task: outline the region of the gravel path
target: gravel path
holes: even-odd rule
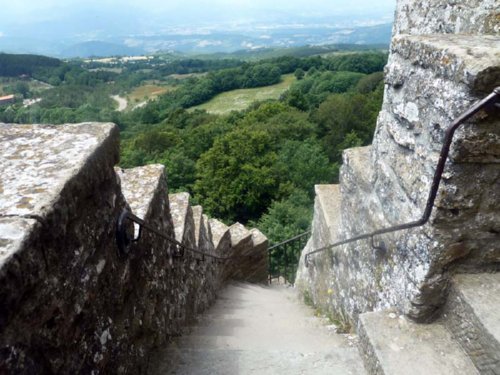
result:
[[[118,103],[118,109],[116,109],[120,112],[124,111],[127,107],[128,104],[126,99],[117,95],[113,95],[110,97]]]
[[[312,310],[298,301],[293,289],[282,286],[267,287],[248,284],[234,284],[227,287],[220,295],[215,305],[205,313],[198,323],[191,330],[190,334],[177,339],[159,353],[152,362],[152,374],[190,374],[195,375],[212,374],[284,374],[288,375],[301,374],[365,374],[356,346],[348,336],[336,334],[328,329],[323,320],[315,317]]]

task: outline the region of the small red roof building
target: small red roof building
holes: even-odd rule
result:
[[[15,100],[15,96],[11,94],[12,95],[1,96],[0,99],[0,104],[4,104],[13,103]]]

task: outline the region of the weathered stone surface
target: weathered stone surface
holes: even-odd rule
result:
[[[208,221],[208,216],[203,214],[203,206],[192,206],[194,225],[195,223],[195,229],[196,245],[198,249],[208,253],[212,253],[214,248],[212,241],[212,236],[210,227]]]
[[[458,344],[454,342],[449,332],[441,325],[436,323],[425,325],[412,322],[394,312],[388,311],[360,314],[358,329],[360,343],[359,348],[365,363],[366,370],[371,374],[383,374],[388,375],[395,374],[447,374],[451,375],[460,374],[478,374],[477,370]]]
[[[195,243],[197,248],[201,247],[200,246],[200,237],[203,238],[203,236],[207,236],[206,230],[203,225],[203,210],[202,206],[194,206],[192,207],[194,226],[195,224]]]
[[[267,238],[260,230],[254,228],[250,230],[252,237],[252,243],[253,243],[251,263],[247,265],[246,272],[246,279],[248,282],[259,283],[266,283],[268,278],[269,263],[268,252],[269,242]]]
[[[201,311],[200,304],[204,309],[208,303],[205,301],[205,281],[203,276],[206,272],[203,260],[202,255],[194,253],[187,249],[183,251],[180,265],[181,273],[187,275],[182,279],[184,288],[182,294],[186,299],[186,307],[184,310],[189,314],[186,318],[187,322],[193,320],[198,312]],[[195,226],[192,209],[189,204],[190,194],[184,193],[169,194],[170,209],[175,230],[175,238],[189,249],[197,249],[195,230]]]
[[[345,291],[340,285],[343,281],[347,283],[355,281],[347,279],[342,280],[337,277],[339,262],[343,249],[339,248],[315,254],[309,257],[309,267],[305,263],[305,254],[309,252],[331,244],[339,240],[338,229],[341,223],[341,195],[339,185],[315,185],[316,195],[311,237],[301,255],[296,277],[295,286],[307,300],[311,302],[325,313],[330,313],[336,309],[337,312],[343,311],[344,307],[337,304],[337,297]]]
[[[497,0],[459,0],[451,2],[446,0],[429,0],[421,1],[416,4],[414,0],[400,0],[397,2],[396,19],[393,30],[397,34],[432,34],[436,33],[440,34],[447,33],[472,34],[500,34],[500,12]]]
[[[132,363],[122,370],[129,373],[139,362],[143,367],[147,359],[147,353],[156,346],[164,343],[169,335],[176,334],[185,322],[186,314],[178,313],[186,308],[182,285],[177,281],[184,276],[180,267],[173,268],[172,255],[175,250],[175,246],[152,232],[143,228],[140,240],[131,246],[130,253],[129,276],[125,281],[131,286],[129,302],[121,306],[122,313],[113,319],[114,324],[109,328],[109,335],[121,339],[120,348],[113,357],[114,363]],[[164,167],[159,164],[124,170],[115,168],[120,179],[122,191],[132,212],[148,224],[169,236],[174,238],[174,230],[169,210],[168,191]]]
[[[396,55],[415,68],[419,67],[431,72],[437,77],[443,78],[455,84],[466,84],[473,92],[490,93],[500,81],[500,36],[472,35],[436,34],[438,35],[397,35],[393,37],[391,47],[391,55]],[[408,119],[418,121],[418,107],[412,107],[409,100],[406,104],[406,110],[409,115]],[[393,75],[398,67],[393,65],[392,69]],[[408,74],[411,70],[403,73],[411,80]],[[405,80],[401,76],[400,80]]]
[[[155,165],[149,165],[130,169],[114,168],[120,178],[122,191],[133,213],[140,218],[144,219],[148,211],[151,207],[151,202],[155,199],[154,195],[157,190],[159,185],[163,183],[162,179],[165,179],[165,166],[157,164]]]
[[[11,259],[15,256],[18,251],[23,248],[23,243],[27,241],[29,236],[29,233],[33,231],[35,226],[37,225],[37,221],[33,219],[26,219],[18,217],[0,217],[0,268]]]
[[[330,333],[321,318],[313,316],[313,310],[298,301],[292,289],[281,286],[262,286],[240,283],[232,283],[221,292],[221,297],[211,309],[196,324],[188,336],[176,339],[168,346],[160,351],[151,366],[151,374],[203,375],[264,374],[294,374],[325,375],[329,374],[356,375],[365,374],[361,360],[356,349],[346,337]]]
[[[3,157],[0,161],[0,168],[2,175],[0,182],[0,216],[32,216],[45,217],[52,209],[56,200],[60,198],[62,191],[70,185],[81,167],[98,147],[108,147],[111,139],[116,142],[117,130],[113,124],[100,124],[86,123],[60,126],[42,125],[16,125],[0,123],[0,153]],[[116,153],[117,145],[108,149]],[[116,161],[116,159],[110,158],[107,163]]]
[[[196,242],[195,229],[192,209],[189,204],[190,194],[184,192],[169,195],[170,208],[175,230],[175,236],[176,240],[190,247],[196,247]]]
[[[228,262],[225,268],[226,279],[233,279],[241,281],[244,281],[243,273],[244,271],[243,262],[246,266],[249,260],[245,258],[252,249],[253,245],[251,233],[240,223],[235,223],[228,228],[230,234],[231,244],[230,252],[226,255],[232,257],[242,257],[236,261],[232,261]]]
[[[498,313],[500,308],[500,273],[496,274],[482,274],[456,275],[453,279],[452,289],[444,313],[444,320],[448,328],[467,353],[481,373],[490,374],[500,374],[500,322]]]
[[[267,247],[267,240],[261,232],[255,229],[251,231],[247,230],[241,223],[236,223],[229,227],[229,231],[231,236],[231,256],[236,257],[234,262],[231,262],[228,268],[228,278],[238,281],[242,281],[263,283],[267,283],[268,260]]]
[[[126,278],[130,271],[127,263],[122,263],[118,258],[114,240],[115,218],[125,205],[113,167],[118,159],[118,130],[111,124],[88,124],[66,126],[26,125],[2,125],[0,130],[1,144],[2,224],[0,237],[10,241],[5,244],[9,255],[0,268],[1,291],[0,296],[0,367],[2,372],[24,372],[33,373],[56,372],[88,372],[105,368],[112,363],[112,355],[120,345],[121,339],[110,334],[110,327],[116,316],[116,308],[122,305],[127,286],[117,280]],[[27,203],[20,206],[16,194],[26,194]],[[15,222],[21,224],[13,234],[11,224]],[[110,284],[118,286],[113,290],[104,286]],[[122,366],[129,366],[131,362],[124,362]]]
[[[231,238],[229,230],[229,227],[220,221],[216,219],[209,219],[209,223],[211,230],[212,234],[212,238],[216,254],[220,256],[227,256],[231,245]]]
[[[340,175],[341,193],[338,203],[342,213],[336,221],[335,233],[328,233],[330,227],[325,220],[337,210],[321,203],[323,193],[317,192],[312,236],[303,253],[319,248],[335,241],[395,225],[418,220],[423,214],[446,128],[456,118],[500,83],[500,41],[498,26],[488,22],[499,15],[496,1],[466,2],[427,1],[416,6],[414,1],[400,0],[386,75],[384,100],[371,149],[359,148],[345,151]],[[497,110],[489,109],[480,113],[461,127],[456,133],[430,221],[424,227],[377,236],[374,244],[383,243],[383,250],[374,248],[368,239],[315,255],[311,270],[299,269],[297,285],[304,284],[314,302],[326,309],[330,308],[355,320],[359,313],[393,307],[418,320],[429,320],[434,318],[445,301],[449,285],[449,275],[457,270],[498,270],[500,261],[500,188],[500,117]],[[332,290],[331,296],[324,296],[325,290]]]
[[[217,292],[222,285],[221,272],[221,264],[215,261],[213,258],[197,255],[197,259],[201,259],[196,265],[194,277],[197,281],[195,312],[198,313],[204,310],[214,302]],[[203,209],[200,205],[192,207],[196,239],[196,248],[201,251],[208,254],[214,254],[214,249],[211,237],[211,231],[208,222],[208,217],[203,214]]]
[[[379,200],[384,217],[391,224],[413,221],[421,216],[426,202],[444,131],[450,122],[475,101],[479,92],[498,82],[500,38],[491,36],[423,35],[421,36],[395,36],[387,76],[387,90],[373,145],[375,180],[374,189]],[[421,318],[437,310],[436,301],[443,303],[448,283],[442,270],[452,264],[456,267],[486,267],[499,259],[498,234],[496,228],[500,228],[498,220],[498,190],[500,166],[498,160],[499,118],[493,113],[485,114],[471,121],[457,132],[450,160],[443,178],[430,225],[420,230],[413,230],[405,234],[401,233],[394,247],[403,250],[404,254],[394,256],[393,263],[412,261],[406,268],[412,287],[403,294],[412,301],[411,305],[397,304],[413,317]],[[456,252],[456,243],[462,244],[461,252]],[[399,72],[405,72],[402,80]],[[486,190],[488,194],[477,194]],[[386,240],[390,248],[391,240]],[[488,249],[481,253],[480,248]]]
[[[203,214],[202,217],[202,225],[206,230],[206,234],[207,238],[206,247],[208,252],[212,253],[214,252],[214,248],[213,237],[211,227],[209,221],[209,219],[207,215]]]
[[[229,227],[230,234],[231,240],[231,246],[233,249],[233,251],[240,248],[242,249],[244,248],[251,247],[252,243],[252,238],[251,234],[249,230],[245,228],[245,226],[237,222]]]

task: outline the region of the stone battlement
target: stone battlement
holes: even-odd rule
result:
[[[181,334],[186,324],[213,303],[219,289],[234,276],[241,280],[265,283],[267,278],[267,239],[259,237],[254,240],[249,231],[246,242],[234,250],[252,256],[255,263],[237,259],[225,262],[218,262],[186,251],[183,257],[172,257],[176,250],[174,244],[144,229],[139,242],[132,244],[127,257],[119,256],[114,232],[118,215],[126,208],[156,228],[186,245],[224,258],[233,252],[233,240],[230,229],[221,224],[212,229],[210,220],[197,209],[196,224],[187,192],[169,196],[164,166],[154,165],[125,170],[114,168],[119,159],[119,131],[114,124],[84,123],[55,126],[0,124],[0,298],[0,372],[27,373],[146,373],[149,353],[172,336]],[[215,245],[212,237],[221,237]]]

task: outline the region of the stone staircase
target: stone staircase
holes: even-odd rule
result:
[[[368,372],[375,374],[428,374],[432,373],[443,374],[500,374],[500,321],[498,312],[500,307],[500,274],[460,274],[453,278],[452,289],[442,317],[438,321],[431,324],[417,324],[394,312],[385,311],[361,314],[359,320],[360,349]]]
[[[150,366],[150,374],[203,375],[237,375],[292,375],[305,374],[309,375],[330,374],[365,374],[361,360],[352,337],[335,333],[329,330],[324,321],[314,316],[312,310],[298,301],[295,291],[291,288],[277,285],[268,287],[244,283],[232,283],[224,290],[213,307],[209,309],[191,329],[190,334],[174,340],[156,355]]]

